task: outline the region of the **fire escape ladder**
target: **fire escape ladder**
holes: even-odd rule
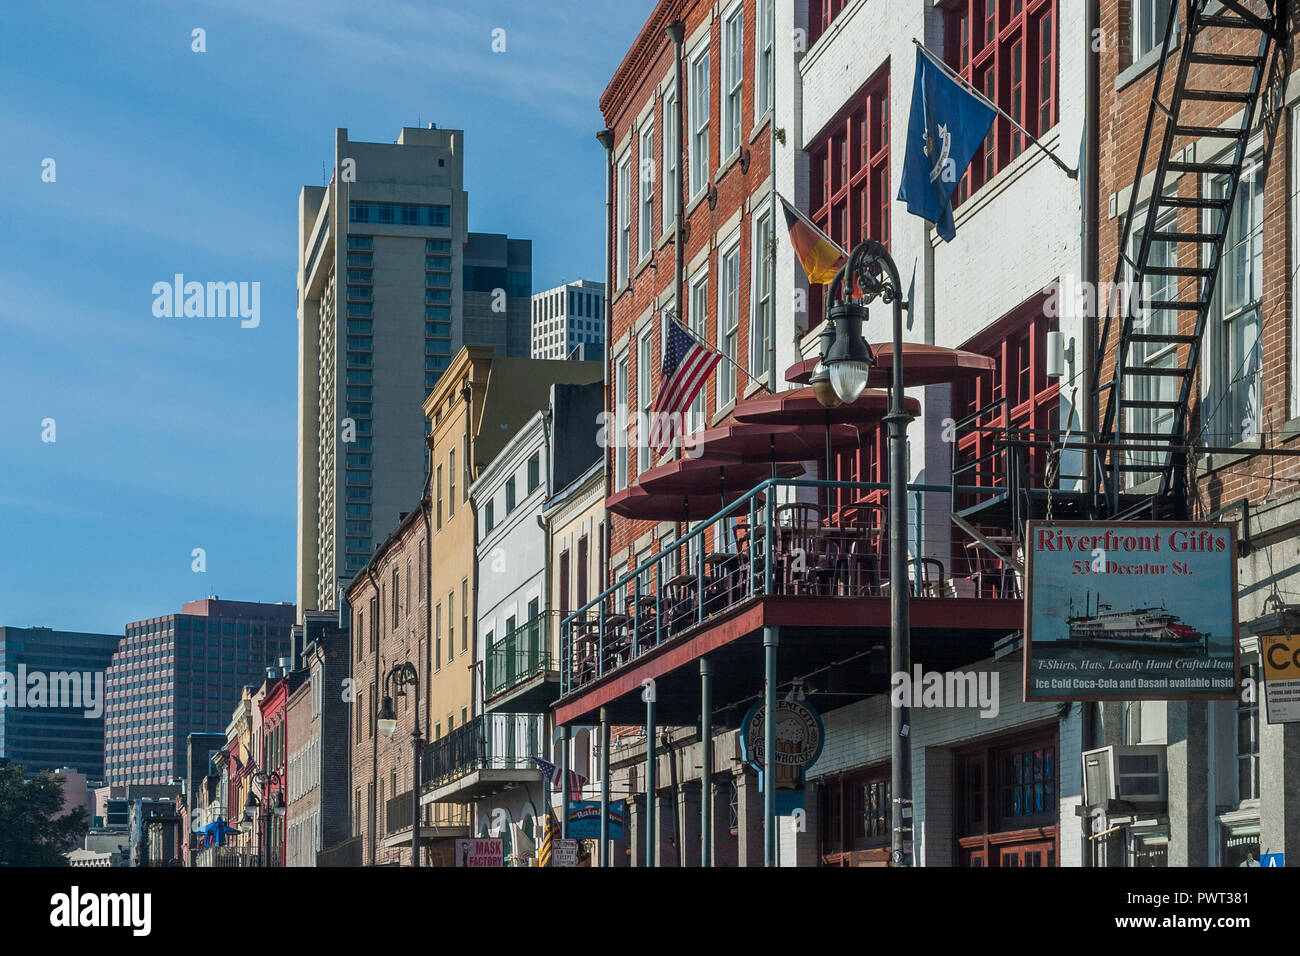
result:
[[[1133,184],[1123,225],[1111,293],[1100,327],[1092,374],[1092,398],[1100,412],[1096,474],[1107,514],[1118,519],[1185,510],[1187,498],[1187,413],[1232,211],[1263,86],[1271,45],[1285,21],[1286,0],[1267,0],[1268,14],[1252,13],[1243,2],[1223,0],[1210,15],[1207,0],[1171,3]],[[1195,121],[1206,103],[1240,104],[1239,118],[1225,126],[1201,126]],[[1210,52],[1243,32],[1259,37],[1255,54]],[[1121,504],[1120,490],[1159,476],[1158,490],[1151,496]],[[1164,81],[1180,28],[1179,7],[1186,22],[1183,46],[1171,86]],[[1182,175],[1222,177],[1224,186],[1210,195],[1204,180],[1180,191],[1177,179]],[[1170,210],[1177,217],[1180,210],[1199,210],[1200,226],[1188,231],[1184,220],[1167,223]],[[1159,150],[1148,192],[1143,188],[1149,149]],[[1101,369],[1108,355],[1114,358],[1110,379],[1103,382]],[[1166,349],[1159,364],[1148,364],[1142,357]],[[1231,150],[1226,158],[1208,159],[1227,144]],[[1153,259],[1152,249],[1158,243],[1166,254]],[[1165,287],[1165,294],[1152,295],[1152,287]]]

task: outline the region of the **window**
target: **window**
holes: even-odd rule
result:
[[[661,213],[663,229],[666,231],[675,218],[678,199],[679,171],[679,156],[680,150],[678,142],[679,122],[677,94],[675,88],[665,92],[663,103],[663,160],[661,164],[662,174],[662,206]]]
[[[456,452],[454,448],[449,451],[448,466],[448,491],[447,512],[448,520],[454,516],[456,493]]]
[[[1257,662],[1242,664],[1242,684],[1256,688],[1256,692],[1248,703],[1239,694],[1236,706],[1237,740],[1236,747],[1237,767],[1238,803],[1250,799],[1258,799],[1260,794],[1259,779],[1260,729],[1259,718],[1259,666]]]
[[[751,350],[750,368],[757,377],[771,379],[773,355],[771,350],[774,318],[774,282],[772,221],[770,208],[766,208],[757,218],[754,230],[753,257],[754,288],[751,298],[751,325],[749,337]]]
[[[1176,344],[1139,342],[1133,344],[1127,361],[1130,368],[1178,368]],[[1173,376],[1153,375],[1134,377],[1131,400],[1145,402],[1175,402],[1178,396],[1179,380]],[[1173,408],[1137,408],[1130,409],[1128,427],[1131,432],[1168,434],[1173,424]],[[1139,331],[1144,334],[1169,335],[1177,333],[1177,311],[1153,308],[1137,315],[1145,323]],[[1144,295],[1153,301],[1170,301],[1178,298],[1178,278],[1170,276],[1148,275]],[[1178,263],[1176,244],[1168,241],[1151,241],[1147,266],[1176,267]],[[1128,456],[1132,464],[1155,465],[1164,457],[1157,452],[1130,452]],[[1157,231],[1172,232],[1177,230],[1176,211],[1171,209],[1157,218]],[[1136,227],[1131,231],[1129,257],[1135,260],[1143,229]],[[1134,481],[1139,482],[1149,477],[1137,472]],[[1133,278],[1129,275],[1130,289]]]
[[[618,219],[617,240],[617,286],[621,287],[627,283],[629,271],[630,212],[630,154],[624,156],[618,166],[617,182],[618,196],[617,215]]]
[[[616,491],[626,489],[628,482],[628,463],[626,453],[628,418],[628,358],[625,352],[617,361],[615,374],[616,382],[616,406],[614,411],[615,425],[615,439],[613,443],[615,462],[614,487]]]
[[[723,53],[724,70],[723,85],[723,137],[722,150],[724,158],[729,157],[741,149],[742,84],[743,78],[743,5],[737,4],[733,13],[728,16],[723,25],[724,48]]]
[[[442,524],[443,488],[443,465],[438,465],[436,470],[435,489],[435,526],[436,530],[441,530]]]
[[[1034,135],[1040,137],[1057,123],[1056,0],[956,0],[947,7],[945,59],[952,68]],[[1026,146],[1024,135],[1004,118],[998,117],[951,198],[954,208],[979,189],[1020,154]]]
[[[1130,0],[1130,63],[1135,63],[1163,44],[1164,36],[1168,21],[1168,12],[1173,0]]]
[[[718,339],[717,346],[723,358],[716,368],[717,409],[736,400],[737,376],[736,370],[739,316],[740,250],[739,234],[720,252],[719,263]]]
[[[469,622],[469,588],[468,577],[462,579],[461,590],[462,625],[461,632],[461,649],[462,653],[466,652],[468,648]]]
[[[455,616],[454,609],[455,593],[452,591],[448,593],[447,602],[447,625],[448,629],[447,648],[447,659],[449,662],[453,659],[455,651]]]
[[[392,618],[392,630],[397,631],[401,612],[400,607],[400,596],[399,573],[398,568],[394,568],[391,573]]]
[[[642,260],[652,254],[654,247],[653,224],[653,202],[655,171],[654,148],[654,129],[652,120],[647,122],[640,134],[639,167],[640,193],[640,205],[638,215],[638,255]]]
[[[708,271],[705,265],[692,280],[689,319],[690,330],[704,342],[709,341],[707,326],[708,308]],[[690,407],[689,418],[686,429],[687,433],[692,433],[704,427],[706,412],[705,388],[701,388]]]
[[[516,494],[515,475],[511,475],[507,480],[505,484],[505,500],[506,514],[511,514],[517,505]]]
[[[808,45],[810,46],[828,29],[832,22],[846,6],[848,0],[809,0],[809,13],[808,17],[809,31]]]
[[[354,201],[350,203],[350,218],[352,222],[395,224],[400,225],[450,227],[450,206],[362,202]]]
[[[772,106],[774,77],[774,46],[773,42],[774,22],[774,0],[757,0],[755,10],[756,23],[755,28],[756,43],[755,48],[755,116],[756,120],[768,112]]]
[[[810,198],[810,219],[844,249],[850,249],[864,238],[873,237],[888,247],[890,242],[890,204],[891,200],[889,156],[890,130],[889,102],[890,78],[887,65],[877,72],[809,145],[811,181]],[[815,328],[824,318],[823,287],[812,285],[809,291],[809,328]]]
[[[1260,431],[1262,345],[1260,337],[1262,290],[1262,252],[1263,170],[1258,153],[1244,165],[1226,235],[1216,299],[1215,379],[1220,383],[1217,393],[1207,397],[1209,412],[1203,416],[1209,443],[1230,446],[1255,437]],[[1227,196],[1228,178],[1223,176],[1213,181],[1212,194],[1221,198]]]
[[[486,535],[491,533],[495,525],[494,504],[494,500],[489,500],[484,507],[484,534]]]
[[[638,340],[637,361],[637,391],[638,401],[637,444],[638,449],[637,468],[638,474],[651,466],[651,451],[648,431],[651,413],[652,393],[652,325],[648,325]]]
[[[528,461],[527,470],[527,486],[529,495],[541,485],[540,468],[540,452],[534,452]]]
[[[442,656],[442,604],[439,602],[435,604],[434,617],[434,666],[435,670],[441,668]]]
[[[709,150],[709,98],[710,64],[709,46],[707,39],[701,46],[700,51],[690,62],[689,108],[690,133],[688,163],[690,178],[690,194],[692,198],[703,192],[708,186],[711,173]]]

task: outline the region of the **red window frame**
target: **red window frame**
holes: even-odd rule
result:
[[[1038,138],[1057,124],[1059,117],[1059,83],[1057,54],[1059,49],[1058,0],[956,0],[945,7],[945,60],[954,70],[1015,119],[1031,134]],[[998,117],[952,196],[954,208],[978,190],[1026,149],[1025,136],[1004,118]]]
[[[849,249],[868,236],[878,239],[888,248],[890,241],[890,171],[889,167],[890,115],[889,107],[890,85],[889,69],[886,63],[871,77],[807,148],[811,167],[810,219],[844,249]],[[824,319],[824,289],[813,284],[809,297],[809,329],[817,327]]]
[[[808,20],[809,28],[808,47],[810,48],[830,26],[833,20],[843,11],[849,0],[809,0],[808,7]]]
[[[1006,397],[1007,404],[974,423],[993,428],[1007,427],[1030,430],[1033,438],[1042,440],[1060,426],[1060,380],[1047,378],[1047,333],[1057,330],[1057,319],[1044,314],[1045,298],[1038,295],[962,348],[994,358],[994,371],[960,383],[954,387],[953,417],[960,421]],[[957,437],[958,465],[982,459],[974,470],[960,473],[960,484],[996,488],[1005,485],[1005,462],[1001,456],[983,458],[994,450],[995,432],[965,428]],[[974,560],[963,534],[954,538],[951,560],[955,575]],[[1047,470],[1047,448],[1034,446],[1030,451],[1027,464],[1030,475],[1042,476]],[[1030,484],[1039,488],[1042,479],[1032,478]]]

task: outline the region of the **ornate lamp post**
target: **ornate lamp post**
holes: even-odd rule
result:
[[[396,684],[396,696],[406,696],[406,687],[414,687],[415,713],[414,727],[412,733],[413,763],[412,814],[412,867],[420,867],[420,761],[423,744],[419,713],[419,677],[415,666],[408,661],[393,665],[385,679],[385,694],[377,720],[377,729],[382,736],[389,739],[396,730],[397,719],[393,704],[392,689]]]
[[[259,789],[265,795],[273,783],[278,787],[274,803],[268,797],[262,801],[254,795],[250,786],[243,813],[243,817],[246,822],[252,822],[259,809],[261,810],[261,840],[264,844],[264,851],[259,852],[262,867],[269,867],[271,846],[269,823],[272,816],[283,819],[287,810],[283,793],[283,778],[277,770],[268,771],[258,770],[251,774],[251,778],[259,783]]]
[[[866,239],[855,247],[829,287],[826,319],[835,334],[824,333],[822,360],[811,381],[820,402],[830,405],[832,392],[837,404],[855,402],[865,389],[874,358],[861,330],[868,317],[868,304],[877,299],[892,307],[893,329],[892,379],[889,411],[883,420],[889,425],[889,547],[891,627],[890,661],[892,673],[910,673],[909,585],[906,546],[906,427],[911,417],[905,412],[902,361],[904,305],[898,269],[885,247],[878,240]],[[912,826],[909,707],[905,703],[891,709],[891,734],[892,854],[894,866],[909,866],[911,861],[904,847]],[[857,298],[849,298],[850,291],[857,291]]]

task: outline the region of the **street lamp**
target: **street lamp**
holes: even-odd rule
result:
[[[285,816],[287,809],[283,794],[283,778],[277,770],[268,771],[258,770],[251,774],[250,779],[258,781],[260,785],[259,789],[266,793],[274,783],[278,788],[273,802],[269,798],[264,802],[257,797],[250,786],[243,813],[244,822],[252,822],[260,809],[262,822],[260,837],[264,837],[265,847],[263,861],[263,867],[270,867],[270,843],[269,822],[272,815],[281,819]]]
[[[827,322],[835,328],[821,359],[836,397],[847,404],[857,400],[865,388],[874,357],[861,332],[868,317],[867,305],[876,299],[892,307],[893,329],[892,379],[889,412],[883,417],[889,426],[889,483],[890,487],[889,542],[891,633],[891,673],[910,673],[909,594],[906,545],[906,427],[911,417],[905,411],[902,373],[903,307],[901,283],[896,265],[883,244],[869,237],[857,245],[832,281],[828,294]],[[892,856],[895,867],[911,865],[904,850],[904,834],[911,829],[910,716],[905,702],[891,709]],[[856,299],[849,299],[850,291],[860,293]]]
[[[377,729],[381,736],[389,739],[396,732],[397,718],[393,703],[393,686],[396,685],[396,696],[406,697],[408,687],[412,687],[415,702],[414,727],[412,733],[413,763],[412,814],[412,867],[420,867],[420,762],[423,742],[419,716],[419,676],[415,667],[409,660],[392,666],[385,679],[385,694],[377,719]]]

